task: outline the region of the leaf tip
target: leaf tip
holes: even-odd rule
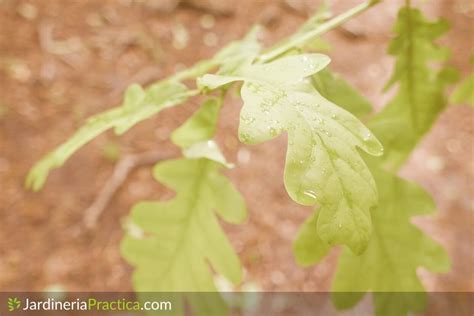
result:
[[[373,156],[374,156],[378,157],[383,155],[384,153],[384,148],[382,144],[378,139],[378,138],[373,135],[370,131],[367,131],[363,136],[363,145],[364,143],[363,149],[368,153]]]
[[[38,192],[39,191],[43,188],[46,181],[48,170],[48,169],[43,166],[41,160],[40,162],[34,165],[30,170],[27,175],[24,183],[24,187],[26,190],[30,190],[34,192]]]

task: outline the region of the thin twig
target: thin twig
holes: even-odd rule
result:
[[[79,51],[83,48],[83,44],[80,38],[76,37],[72,37],[65,40],[54,40],[53,33],[54,25],[47,22],[40,23],[39,30],[38,29],[40,47],[48,53],[55,55],[65,55]]]
[[[141,153],[128,155],[120,159],[116,165],[113,173],[93,202],[84,212],[84,225],[89,229],[93,229],[97,225],[98,219],[112,199],[115,194],[126,180],[131,172],[138,167],[149,165],[153,164],[161,160],[169,159],[173,156],[169,154],[164,154],[160,151],[148,151]]]
[[[259,56],[258,59],[261,63],[269,62],[282,55],[293,48],[298,47],[341,25],[356,16],[364,12],[373,6],[381,2],[381,0],[368,0],[360,4],[329,20],[315,28],[309,31],[301,33],[284,41],[283,44],[278,44],[272,47],[265,53]]]

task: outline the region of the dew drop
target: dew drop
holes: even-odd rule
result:
[[[272,127],[268,127],[269,132],[271,136],[275,136],[277,135],[277,131],[276,129]]]
[[[303,192],[304,194],[305,195],[313,200],[316,200],[317,198],[317,194],[312,190],[308,190]]]
[[[363,140],[366,141],[370,140],[372,136],[370,132],[368,132],[364,135]]]
[[[334,114],[330,117],[333,119],[337,119],[337,115],[335,114]]]
[[[250,141],[250,136],[247,134],[245,133],[240,135],[240,140],[241,138],[242,142],[247,143]]]
[[[253,123],[255,120],[255,118],[248,116],[242,116],[241,118],[243,122],[249,124],[249,123]]]
[[[342,228],[342,224],[340,222],[338,225],[339,228]]]

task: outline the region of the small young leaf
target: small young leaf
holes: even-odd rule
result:
[[[371,227],[369,209],[376,204],[377,196],[375,185],[369,171],[356,149],[358,147],[373,155],[381,155],[382,146],[366,127],[351,114],[325,99],[309,84],[306,78],[323,69],[329,62],[329,57],[319,54],[308,54],[285,57],[267,64],[249,65],[233,76],[206,75],[200,79],[200,84],[211,89],[238,80],[244,81],[241,93],[244,103],[241,115],[239,130],[239,137],[244,143],[253,144],[259,143],[272,139],[284,131],[288,132],[289,141],[285,171],[285,185],[291,198],[304,205],[320,204],[318,227],[320,237],[330,244],[346,244],[356,253],[362,252],[368,242]]]
[[[244,200],[229,181],[220,174],[221,164],[204,158],[172,160],[157,164],[154,169],[154,177],[177,192],[173,200],[162,202],[140,202],[132,210],[132,221],[144,231],[145,237],[138,239],[129,235],[125,237],[122,243],[122,255],[136,268],[133,276],[134,288],[139,292],[217,292],[213,279],[213,270],[235,284],[240,282],[242,272],[239,260],[219,225],[215,212],[224,220],[231,223],[240,223],[247,217]],[[198,315],[224,315],[226,306],[218,295],[207,301],[189,299],[194,312]]]
[[[65,161],[81,147],[97,136],[110,128],[115,128],[116,134],[122,134],[139,122],[148,118],[166,108],[171,107],[183,102],[194,93],[178,82],[165,82],[153,85],[145,91],[138,85],[132,85],[127,89],[122,106],[111,109],[89,118],[84,126],[79,129],[72,137],[47,155],[33,166],[28,175],[26,181],[26,187],[36,191],[42,188],[51,169],[57,168],[63,165]]]
[[[222,103],[222,98],[211,98],[204,102],[200,109],[193,114],[186,122],[172,133],[171,140],[177,145],[183,148],[189,147],[195,143],[208,140],[213,138],[216,128],[219,113]]]
[[[335,293],[333,300],[338,308],[348,308],[354,305],[363,297],[363,293],[370,291],[374,292],[375,311],[377,315],[406,315],[410,312],[423,310],[426,298],[423,287],[416,273],[418,267],[422,266],[434,272],[444,272],[448,270],[450,265],[448,257],[442,247],[428,237],[410,222],[412,216],[434,213],[434,203],[429,195],[419,187],[390,173],[372,168],[372,173],[375,177],[379,192],[380,205],[371,212],[375,230],[366,251],[360,256],[353,255],[350,251],[344,250],[341,255],[332,288]]]

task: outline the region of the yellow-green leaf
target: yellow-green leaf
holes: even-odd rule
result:
[[[435,209],[434,203],[429,195],[423,189],[416,185],[384,171],[372,169],[379,191],[380,205],[372,211],[374,230],[373,235],[365,252],[359,257],[344,249],[339,259],[338,267],[332,287],[335,294],[333,298],[336,305],[340,308],[348,308],[354,305],[363,297],[364,293],[369,291],[374,292],[374,302],[376,315],[401,316],[416,311],[423,311],[425,304],[424,288],[417,275],[417,268],[424,267],[435,272],[446,272],[450,266],[449,258],[441,246],[428,237],[410,222],[413,216],[433,213]]]
[[[445,88],[456,79],[457,75],[453,69],[442,67],[438,69],[429,66],[434,61],[445,62],[449,56],[449,49],[437,45],[434,41],[449,29],[448,23],[442,20],[434,22],[428,21],[418,9],[408,8],[401,8],[395,28],[396,37],[392,41],[389,48],[389,53],[397,58],[395,69],[392,77],[386,87],[388,88],[398,83],[398,92],[388,105],[369,122],[368,126],[380,140],[386,149],[383,159],[386,167],[396,170],[404,163],[413,149],[425,133],[429,130],[441,111],[447,106],[447,100]]]
[[[169,82],[165,81],[150,87],[145,91],[138,85],[132,85],[127,89],[122,106],[111,109],[96,115],[88,119],[85,125],[80,128],[76,133],[65,142],[49,153],[33,166],[28,175],[26,181],[26,187],[36,191],[40,190],[43,186],[50,171],[63,165],[68,158],[72,155],[80,148],[100,134],[109,129],[114,128],[117,134],[122,134],[139,122],[148,118],[166,108],[174,106],[183,102],[194,93],[178,82]]]
[[[135,268],[133,276],[134,289],[138,292],[217,292],[213,279],[213,271],[235,284],[240,283],[242,272],[238,257],[226,237],[219,224],[216,214],[226,221],[232,223],[241,223],[246,217],[245,201],[229,181],[219,171],[223,165],[211,160],[201,158],[172,160],[157,164],[154,169],[154,178],[176,191],[176,195],[172,200],[160,202],[140,202],[133,208],[131,216],[132,222],[143,230],[144,236],[140,239],[127,234],[122,243],[122,254]],[[213,295],[207,300],[191,299],[190,303],[196,315],[224,315],[226,307],[219,295]]]
[[[285,186],[291,198],[304,205],[313,205],[317,203],[320,207],[318,227],[320,237],[330,244],[347,244],[354,252],[361,253],[369,240],[371,227],[369,209],[377,203],[377,192],[371,175],[356,148],[356,146],[373,155],[382,155],[382,148],[379,142],[359,120],[348,112],[327,100],[313,88],[308,78],[324,68],[329,62],[329,57],[319,54],[304,54],[285,57],[267,64],[248,65],[232,76],[206,75],[200,79],[200,84],[211,89],[239,80],[245,81],[241,93],[244,103],[240,118],[239,137],[244,143],[255,144],[270,140],[283,132],[288,132],[288,148],[285,171]]]

